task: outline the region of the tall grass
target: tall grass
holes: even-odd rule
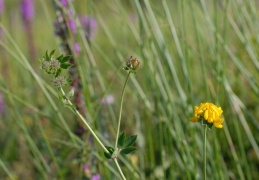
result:
[[[206,102],[211,102],[222,107],[225,120],[222,129],[213,128],[207,132],[207,179],[256,179],[259,175],[258,171],[259,149],[258,144],[259,116],[258,112],[259,78],[258,70],[259,66],[258,2],[239,0],[208,1],[202,0],[194,1],[190,0],[158,1],[139,0],[121,1],[93,1],[76,1],[69,4],[76,15],[75,20],[79,33],[75,36],[70,36],[69,43],[72,49],[75,42],[79,42],[81,49],[80,59],[73,53],[81,79],[86,111],[84,115],[91,126],[103,142],[112,146],[109,142],[115,142],[120,96],[127,73],[121,69],[129,56],[137,57],[143,64],[136,76],[131,76],[125,91],[121,125],[128,135],[138,134],[137,144],[138,150],[130,156],[122,156],[118,160],[127,179],[203,179],[203,130],[201,126],[190,122],[189,118],[193,116],[193,106]],[[40,71],[35,59],[31,59],[22,27],[15,1],[6,1],[6,8],[1,18],[0,28],[4,31],[0,41],[1,49],[1,80],[0,91],[4,98],[5,113],[1,114],[0,131],[0,179],[82,179],[86,177],[83,167],[88,161],[93,166],[89,167],[92,174],[100,174],[102,179],[120,179],[119,175],[114,164],[104,158],[103,152],[96,142],[89,140],[90,132],[86,131],[82,138],[75,135],[76,122],[73,116],[59,103],[55,89],[49,84],[50,80]],[[33,25],[37,55],[40,59],[46,50],[56,49],[62,53],[61,40],[54,36],[52,24],[56,16],[52,1],[35,1],[36,15]],[[95,39],[86,40],[84,30],[77,17],[83,13],[97,18],[98,26]],[[116,98],[114,104],[102,105],[102,101],[110,93]]]

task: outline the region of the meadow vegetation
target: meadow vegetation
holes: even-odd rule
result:
[[[204,179],[204,137],[206,137],[206,179],[225,180],[230,179],[251,180],[259,177],[259,27],[259,2],[254,0],[160,0],[130,0],[126,1],[114,0],[105,1],[101,0],[0,0],[0,160],[0,179],[24,179],[28,180],[41,179],[63,179],[108,180],[121,179],[124,175],[128,180],[141,179],[151,180],[162,179]],[[208,126],[215,124],[204,133],[204,119]],[[206,110],[201,112],[199,108],[205,106],[216,114]],[[126,143],[129,136],[136,141]],[[202,104],[210,101],[210,106]],[[61,88],[61,84],[69,84]],[[140,64],[135,63],[136,57]]]

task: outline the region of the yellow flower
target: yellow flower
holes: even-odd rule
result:
[[[220,117],[223,112],[224,111],[220,108],[222,107],[217,107],[216,105],[206,102],[208,103],[201,103],[199,107],[195,106],[194,108],[195,112],[195,117],[191,118],[190,117],[190,121],[194,122],[198,122],[202,120],[203,119],[207,121],[209,123],[213,123],[213,125],[217,128],[221,128],[224,126],[220,123],[223,123],[224,119],[225,118],[220,118]]]

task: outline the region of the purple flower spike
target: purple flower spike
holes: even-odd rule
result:
[[[21,4],[20,5],[23,18],[26,21],[31,21],[34,17],[34,1],[32,0],[21,0]]]
[[[0,16],[3,12],[4,8],[4,0],[0,0]]]
[[[83,167],[84,172],[85,170],[89,169],[88,165],[84,164]]]
[[[1,92],[0,94],[0,114],[3,114],[4,113],[6,108],[5,109],[5,105]]]
[[[65,7],[69,6],[68,5],[68,0],[60,0],[62,5]],[[69,0],[71,2],[74,0]]]
[[[76,34],[77,32],[77,27],[75,21],[73,19],[69,19],[68,24],[73,34]]]
[[[67,0],[61,0],[62,5],[65,7],[67,7],[68,3]]]
[[[74,46],[75,51],[78,53],[80,52],[80,47],[79,43],[75,43]]]
[[[95,35],[97,27],[97,23],[95,18],[94,17],[84,16],[80,18],[80,23],[81,21],[82,26],[86,33],[86,38],[89,39],[91,37],[93,40],[95,37]]]
[[[100,180],[101,178],[99,174],[95,174],[97,175],[93,175],[91,179],[92,180]]]

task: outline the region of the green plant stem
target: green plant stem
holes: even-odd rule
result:
[[[113,159],[117,167],[117,169],[118,169],[121,176],[123,180],[127,180],[126,179],[118,163],[117,158],[115,158]]]
[[[73,110],[80,119],[86,126],[91,133],[95,139],[106,153],[109,153],[109,151],[108,151],[100,140],[92,129],[81,114],[78,112],[76,108],[72,108]],[[64,92],[62,87],[61,87],[57,89],[61,92],[62,96],[63,96],[67,97],[66,96]],[[73,106],[73,105],[69,99],[66,99],[66,100],[68,104]]]
[[[115,151],[117,149],[117,145],[120,131],[120,126],[122,111],[123,100],[125,88],[128,81],[129,77],[131,73],[130,70],[129,72],[124,85],[123,88],[121,96],[120,109],[119,113],[119,117],[117,131],[116,139],[115,144],[115,149],[114,147]]]
[[[206,139],[207,125],[205,125],[204,132],[204,143],[203,154],[204,168],[204,180],[206,180]]]
[[[97,136],[95,133],[86,121],[82,115],[78,112],[76,108],[72,108],[73,110],[76,114],[86,126],[91,133],[95,139],[106,153],[110,153],[109,152],[105,147],[101,141]],[[119,173],[121,176],[123,180],[127,180],[126,179],[120,167],[116,158],[113,159],[119,172]],[[62,95],[62,96],[66,97],[65,93],[62,87],[58,88],[58,89]],[[73,106],[73,105],[70,100],[66,98],[66,100],[68,104]],[[125,86],[129,78],[130,73],[129,73],[125,84],[123,90],[123,94],[124,92]],[[121,111],[120,114],[121,116]]]

